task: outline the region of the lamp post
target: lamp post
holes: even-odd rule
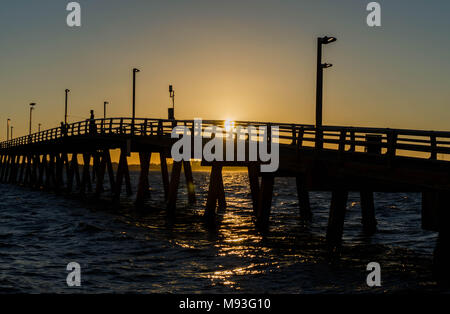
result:
[[[38,126],[38,132],[42,131],[41,130],[41,123],[39,123]]]
[[[31,135],[32,131],[32,112],[36,103],[30,103],[30,112],[29,127],[29,135]]]
[[[172,100],[172,108],[169,108],[168,113],[168,118],[169,120],[173,120],[175,119],[174,114],[174,104],[175,92],[172,85],[169,85],[169,93],[170,97]]]
[[[68,94],[70,91],[69,89],[65,89],[65,114],[64,123],[66,126],[67,122],[67,118],[68,114],[67,116],[68,110]]]
[[[335,37],[330,37],[324,36],[326,37],[319,37],[317,41],[317,75],[316,98],[316,148],[323,149],[323,142],[322,119],[323,92],[323,70],[332,66],[332,64],[322,63],[322,45],[331,43],[337,40]]]
[[[110,102],[104,101],[104,119],[106,119],[106,108],[109,103]]]
[[[136,68],[133,68],[133,87],[132,104],[132,132],[134,133],[135,114],[135,110],[136,90],[136,73],[140,72],[140,70]]]
[[[9,136],[10,132],[9,134],[10,128],[10,123],[11,119],[8,118],[7,121],[7,142],[10,138],[10,134]]]

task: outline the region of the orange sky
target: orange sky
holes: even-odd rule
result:
[[[69,104],[69,122],[87,119],[91,107],[101,117],[104,99],[109,101],[108,116],[131,116],[131,68],[139,67],[137,91],[137,117],[166,118],[169,105],[168,85],[173,83],[176,93],[176,118],[228,119],[305,123],[314,123],[316,37],[327,34],[338,37],[338,41],[324,48],[324,61],[335,64],[325,72],[324,124],[448,130],[450,91],[447,86],[450,79],[450,41],[447,34],[450,22],[445,13],[450,11],[450,3],[438,0],[431,6],[422,1],[382,1],[383,27],[376,29],[365,25],[365,1],[308,1],[170,1],[80,1],[83,10],[82,27],[74,30],[65,25],[65,2],[51,0],[32,2],[20,0],[2,6],[0,34],[3,44],[0,52],[1,138],[6,138],[6,118],[12,118],[15,136],[24,135],[28,132],[28,103],[35,102],[33,130],[40,123],[46,128],[58,126],[64,117],[64,89],[71,89]]]

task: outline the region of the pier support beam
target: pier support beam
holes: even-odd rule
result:
[[[33,158],[33,162],[32,166],[31,177],[29,185],[32,187],[36,187],[38,178],[38,172],[40,161],[40,156],[38,155],[34,155]]]
[[[101,156],[99,156],[99,159],[96,170],[97,175],[96,184],[96,191],[95,193],[97,197],[104,191],[104,187],[103,185],[106,169],[106,152],[102,152]]]
[[[192,205],[196,203],[195,187],[193,179],[193,175],[190,161],[183,161],[183,167],[186,181],[186,185],[188,197],[188,201],[190,205]]]
[[[268,228],[272,201],[273,195],[274,179],[275,179],[273,175],[264,174],[261,179],[261,187],[259,193],[257,217],[257,227],[262,231],[266,231]]]
[[[161,168],[162,182],[163,184],[165,201],[169,200],[168,199],[169,193],[169,177],[167,163],[167,157],[165,152],[160,152],[160,162]]]
[[[259,181],[259,166],[257,165],[251,165],[249,166],[248,167],[248,174],[250,189],[252,201],[254,215],[256,216],[258,208],[258,202],[260,186]]]
[[[49,159],[47,164],[46,165],[46,169],[45,176],[46,174],[45,183],[45,189],[50,190],[52,189],[52,187],[56,186],[55,173],[55,157],[53,154],[49,154]],[[44,158],[47,158],[45,155]]]
[[[81,183],[80,188],[80,193],[84,194],[86,190],[86,185],[87,187],[89,192],[92,192],[92,187],[90,173],[90,168],[91,154],[89,153],[84,153],[83,156],[83,171]]]
[[[450,286],[450,234],[450,230],[441,230],[439,233],[434,252],[433,261],[433,275],[438,284],[443,285],[447,287]]]
[[[167,206],[167,212],[170,216],[174,215],[176,207],[177,196],[179,183],[180,179],[181,170],[182,166],[182,161],[178,162],[174,161],[172,166],[171,177],[169,185],[168,201]]]
[[[127,150],[125,149],[121,149],[120,157],[119,162],[117,173],[114,198],[115,200],[119,200],[122,186],[122,182],[125,178],[126,190],[128,197],[132,194],[130,178],[128,165],[127,158]]]
[[[149,195],[149,181],[148,179],[150,163],[152,153],[150,152],[141,152],[139,153],[140,163],[140,174],[138,188],[136,198],[136,206],[141,206],[144,204],[145,200]]]
[[[312,219],[312,214],[310,204],[309,191],[307,190],[305,181],[302,177],[298,176],[297,175],[296,180],[297,194],[299,202],[300,218],[303,220],[308,221]]]
[[[220,210],[226,209],[226,203],[223,183],[222,172],[222,166],[214,164],[212,166],[210,177],[209,187],[206,206],[204,215],[207,220],[213,220],[215,219],[217,204]]]
[[[170,181],[168,185],[168,197],[167,210],[169,215],[173,215],[175,213],[177,197],[180,180],[181,172],[182,168],[184,168],[185,177],[189,204],[193,205],[196,201],[195,190],[195,186],[193,180],[191,165],[189,161],[174,161],[173,163]],[[166,174],[165,165],[161,164],[161,168],[163,179],[163,183],[165,186]],[[165,157],[162,158],[165,159]]]
[[[374,193],[370,191],[361,191],[360,196],[362,215],[363,232],[367,235],[373,235],[376,230],[377,223],[375,215],[374,197]]]
[[[64,163],[61,157],[61,154],[57,153],[55,156],[55,191],[60,192],[64,186],[63,173]]]
[[[72,153],[72,155],[69,170],[67,186],[67,191],[70,193],[72,191],[73,183],[74,177],[76,181],[76,186],[78,190],[80,187],[80,176],[79,172],[78,155],[77,153]]]
[[[24,177],[25,169],[27,165],[27,155],[22,155],[22,159],[21,159],[19,175],[17,181],[18,184],[20,184],[24,183]]]
[[[113,193],[115,185],[115,181],[114,172],[111,160],[110,152],[107,148],[104,152],[104,156],[108,173],[108,177],[110,185],[110,189],[111,193]]]
[[[32,166],[33,158],[31,154],[30,154],[26,156],[27,161],[26,162],[25,171],[23,180],[21,179],[23,184],[27,186],[28,184],[29,186],[32,180]]]
[[[38,156],[38,158],[41,158],[41,162],[39,164],[39,174],[37,182],[37,188],[39,188],[43,187],[44,183],[44,178],[47,166],[47,159],[46,155],[42,155],[42,157]]]
[[[438,284],[446,287],[450,287],[450,231],[448,227],[448,223],[450,220],[449,203],[450,205],[450,195],[448,191],[440,190],[428,190],[423,192],[422,199],[422,228],[426,230],[437,231],[438,235],[434,252],[433,265],[433,276]]]
[[[328,246],[331,250],[335,250],[340,248],[342,240],[346,208],[348,197],[348,191],[342,190],[336,190],[332,192],[332,195],[328,225],[326,238]]]

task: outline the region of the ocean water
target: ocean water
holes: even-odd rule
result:
[[[17,186],[0,184],[0,293],[309,293],[370,293],[441,292],[433,282],[431,272],[432,256],[437,234],[422,230],[420,224],[421,195],[413,193],[375,193],[378,232],[369,238],[362,234],[359,194],[350,193],[344,230],[343,247],[341,256],[330,256],[325,249],[325,237],[331,193],[310,193],[314,218],[311,223],[300,221],[294,179],[277,177],[270,220],[270,232],[264,235],[255,230],[246,172],[224,172],[224,179],[228,209],[219,213],[215,226],[207,225],[202,217],[209,180],[208,172],[194,172],[198,204],[188,207],[184,181],[180,186],[176,219],[166,219],[160,173],[150,172],[151,198],[143,209],[137,211],[133,204],[133,198],[122,198],[119,205],[110,201],[107,190],[100,201],[88,196],[82,199],[76,196],[59,195]],[[373,288],[366,285],[368,262],[378,262],[381,267],[382,286]],[[68,287],[66,264],[77,261],[81,267],[81,287]],[[131,173],[133,183],[137,182],[138,173]]]

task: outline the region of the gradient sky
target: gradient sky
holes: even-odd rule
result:
[[[16,0],[11,2],[2,1],[0,8],[0,138],[6,138],[6,118],[11,118],[15,127],[14,136],[25,135],[28,131],[29,102],[38,103],[34,116],[34,130],[39,122],[46,128],[57,126],[64,117],[64,88],[70,88],[69,122],[87,119],[90,108],[95,109],[98,117],[102,116],[103,100],[110,101],[108,116],[131,116],[131,68],[139,67],[137,94],[137,117],[166,118],[169,104],[168,85],[173,83],[176,93],[176,118],[229,119],[305,123],[314,123],[316,37],[326,35],[338,36],[337,42],[324,48],[324,61],[335,64],[325,72],[324,124],[450,130],[450,35],[450,0],[411,0],[379,1],[382,7],[382,28],[369,28],[366,23],[368,0],[325,0],[307,1],[225,0],[217,1],[175,0],[167,1],[131,0],[94,0],[78,1],[82,7],[82,28],[69,28],[66,24],[67,0]]]

